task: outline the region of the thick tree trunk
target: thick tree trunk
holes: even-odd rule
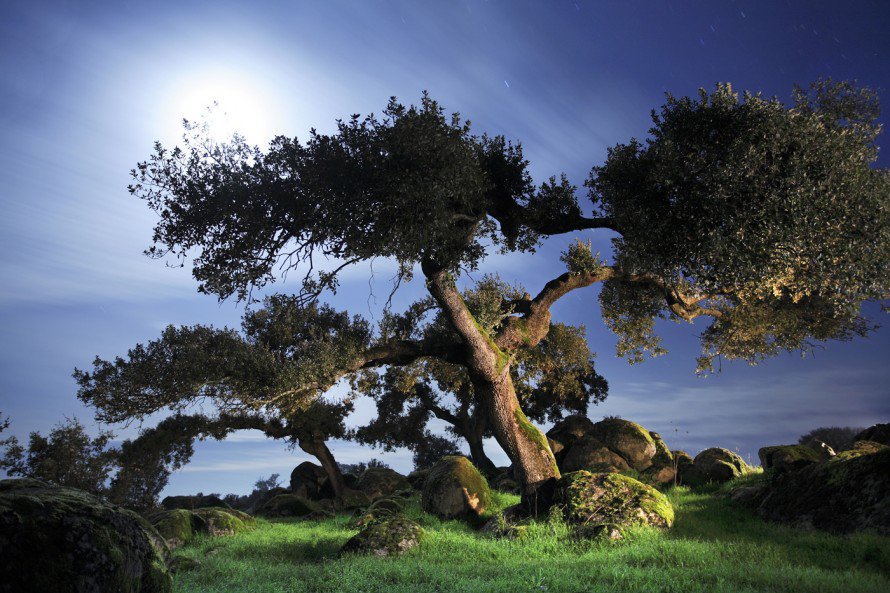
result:
[[[307,440],[299,439],[299,445],[302,450],[318,459],[326,473],[335,495],[338,499],[342,497],[346,489],[345,481],[338,465],[333,455],[323,440]]]
[[[505,370],[492,381],[482,377],[473,377],[474,387],[481,403],[485,408],[487,416],[497,440],[516,467],[523,490],[523,501],[529,511],[535,514],[549,505],[549,489],[555,479],[560,477],[559,470],[545,435],[530,422],[522,411],[509,372]]]

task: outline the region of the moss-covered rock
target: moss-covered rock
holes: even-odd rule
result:
[[[491,503],[491,490],[485,478],[465,456],[444,456],[431,468],[421,496],[421,505],[425,511],[444,518],[450,518],[466,516],[480,516]]]
[[[422,490],[424,484],[427,477],[429,473],[429,469],[422,469],[418,470],[415,470],[408,474],[407,479],[414,490]]]
[[[255,513],[262,516],[273,517],[303,517],[321,509],[318,505],[312,501],[300,496],[293,494],[280,494],[266,501],[262,506],[255,508]]]
[[[686,452],[682,450],[672,450],[671,453],[674,463],[676,467],[687,464],[692,464],[694,460],[693,461],[693,457]]]
[[[612,451],[621,456],[632,469],[639,471],[645,470],[652,465],[652,460],[656,453],[656,445],[654,440],[646,429],[633,422],[618,418],[608,418],[594,424],[588,434],[596,438]]]
[[[52,486],[35,479],[0,480],[0,590],[14,592],[34,591],[60,593],[77,593],[113,591],[117,593],[166,593],[172,590],[172,581],[165,562],[169,551],[163,539],[147,521],[135,513],[105,502],[82,491]]]
[[[864,449],[842,452],[831,459],[820,463],[806,466],[796,471],[779,474],[767,484],[765,490],[756,500],[758,514],[767,519],[807,527],[812,527],[838,533],[848,533],[860,531],[871,531],[890,536],[890,448],[882,447],[871,454]]]
[[[327,475],[324,469],[319,465],[306,461],[295,467],[290,476],[290,487],[291,493],[304,498],[312,500],[320,498],[323,485],[327,479]]]
[[[334,510],[348,510],[367,507],[372,502],[370,497],[362,491],[347,488],[341,496],[333,500],[333,504]]]
[[[809,447],[802,445],[780,445],[778,446],[770,446],[761,448],[758,453],[761,464],[764,469],[773,469],[778,472],[789,471],[817,463],[823,460],[821,456],[816,451]]]
[[[255,526],[255,519],[248,514],[234,509],[213,507],[193,510],[179,509],[149,513],[146,517],[171,547],[178,547],[188,543],[198,535],[215,536],[236,534],[251,528]]]
[[[341,549],[341,554],[365,554],[377,556],[388,556],[399,555],[419,545],[424,534],[423,530],[419,524],[402,516],[396,516],[388,519],[370,524],[357,534],[348,540]]]
[[[558,443],[559,452],[551,447],[554,454],[557,458],[557,461],[561,461],[562,456],[568,449],[572,447],[577,440],[588,434],[593,426],[593,422],[585,416],[579,415],[570,415],[557,422],[546,434],[548,440]]]
[[[254,527],[256,523],[255,519],[246,513],[232,509],[214,508],[204,508],[193,511],[196,516],[203,520],[204,524],[204,533],[211,536],[232,535],[245,531]]]
[[[609,448],[601,441],[593,435],[585,435],[575,441],[563,458],[559,469],[565,472],[584,470],[596,473],[601,472],[618,472],[625,471],[631,468],[630,464],[620,455]]]
[[[193,510],[197,508],[216,507],[228,508],[230,506],[216,495],[183,495],[181,496],[169,496],[164,498],[161,502],[161,506],[166,510],[183,509]]]
[[[407,489],[411,489],[411,485],[406,477],[389,468],[376,468],[368,468],[362,475],[356,485],[357,489],[363,492],[373,500],[393,493],[400,490]]]
[[[860,432],[855,438],[856,441],[869,441],[879,443],[890,447],[890,423],[883,423],[874,425]]]
[[[859,440],[854,442],[853,448],[838,453],[832,460],[839,461],[843,461],[866,455],[872,454],[888,448],[887,446],[877,442],[871,441],[865,441]]]
[[[683,484],[695,487],[711,483],[724,483],[750,473],[751,469],[740,456],[724,448],[714,447],[702,451],[694,459],[692,464],[684,464],[679,467],[679,481]]]
[[[608,524],[620,526],[641,525],[651,525],[659,527],[669,527],[674,521],[674,511],[668,499],[656,489],[627,476],[611,473],[593,473],[585,471],[578,471],[564,474],[556,483],[553,498],[554,504],[559,505],[567,522],[577,525],[599,525]]]

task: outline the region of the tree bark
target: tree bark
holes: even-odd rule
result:
[[[342,473],[333,455],[323,440],[309,440],[299,439],[299,445],[302,450],[318,459],[325,471],[336,497],[341,498],[345,492],[346,486]]]
[[[476,467],[484,474],[488,476],[493,476],[496,472],[496,466],[485,453],[483,443],[483,436],[485,428],[485,421],[476,420],[474,423],[472,420],[463,435],[467,441],[469,446],[471,459]]]

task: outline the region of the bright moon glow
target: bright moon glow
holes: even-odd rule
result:
[[[270,93],[264,93],[258,82],[249,77],[230,72],[211,73],[183,79],[171,89],[164,116],[165,121],[176,122],[178,139],[182,132],[181,123],[183,118],[193,122],[207,121],[212,136],[219,140],[225,140],[236,132],[252,144],[264,144],[274,135],[275,113],[264,97],[269,97]]]

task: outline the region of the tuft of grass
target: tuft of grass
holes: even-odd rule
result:
[[[201,538],[175,553],[201,562],[201,567],[175,575],[175,591],[182,593],[250,592],[261,593],[340,592],[383,593],[455,591],[468,592],[579,592],[669,592],[696,593],[760,592],[865,593],[890,591],[890,538],[863,534],[845,538],[762,522],[729,500],[709,492],[694,492],[681,487],[667,493],[676,513],[674,528],[665,531],[643,527],[626,530],[624,539],[617,542],[590,542],[571,538],[571,531],[556,515],[530,523],[522,539],[497,539],[480,533],[461,521],[444,521],[422,512],[416,498],[407,503],[404,514],[420,523],[427,534],[420,547],[399,558],[375,558],[356,556],[337,558],[338,549],[357,530],[348,526],[348,518],[341,516],[321,521],[278,520],[274,522],[258,519],[256,530],[231,537]],[[517,496],[495,493],[490,516],[519,501]]]

